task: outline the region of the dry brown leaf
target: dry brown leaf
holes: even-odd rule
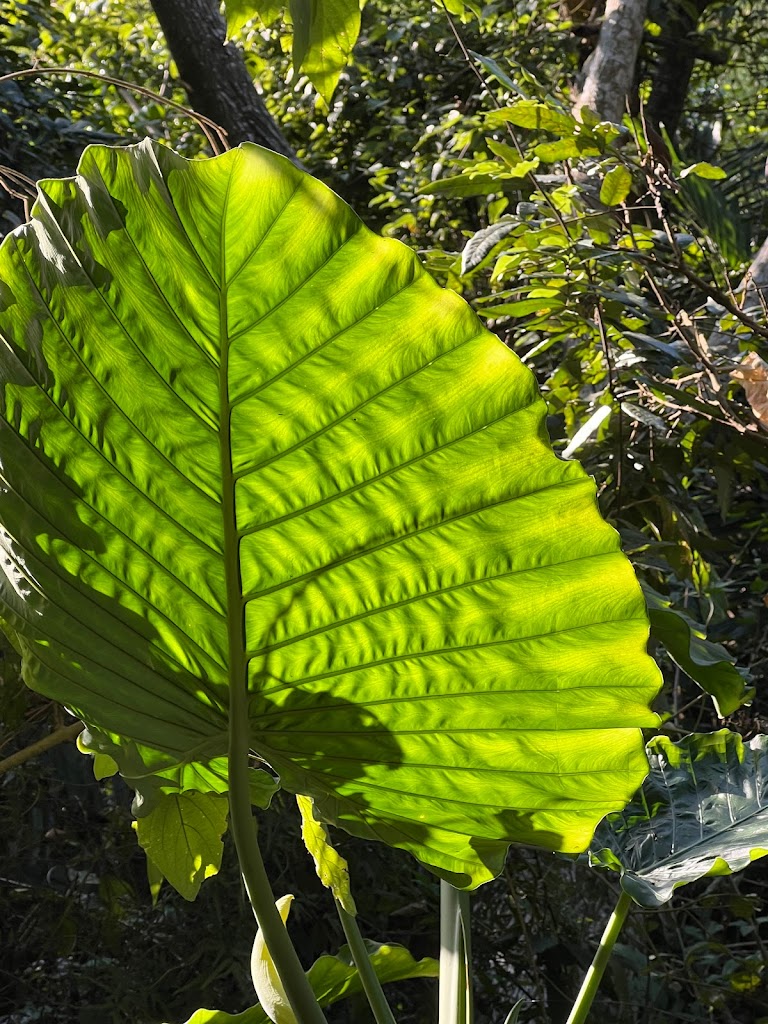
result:
[[[737,369],[731,372],[731,376],[740,381],[752,410],[764,428],[768,430],[768,365],[756,352],[749,352]]]

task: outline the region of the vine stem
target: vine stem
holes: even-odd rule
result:
[[[377,1024],[397,1024],[388,1004],[380,982],[372,966],[369,955],[355,917],[346,911],[339,901],[335,899],[336,909],[356,967],[359,973],[363,988]]]
[[[623,889],[602,936],[598,949],[585,977],[566,1024],[584,1024],[588,1015],[609,959],[632,904],[631,898]]]
[[[278,911],[260,852],[255,821],[252,812],[248,773],[248,756],[249,748],[248,717],[230,708],[229,788],[230,820],[240,867],[251,905],[291,1007],[300,1024],[327,1024]]]

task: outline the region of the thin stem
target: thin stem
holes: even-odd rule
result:
[[[388,1004],[379,980],[373,968],[362,936],[355,917],[346,911],[337,898],[335,904],[355,965],[359,973],[363,988],[377,1024],[397,1024]]]
[[[594,958],[589,968],[566,1024],[584,1024],[590,1010],[601,980],[619,934],[625,921],[632,903],[631,897],[623,890],[606,927]]]
[[[289,1002],[300,1024],[327,1024],[278,911],[259,849],[255,822],[252,813],[248,774],[248,717],[230,707],[229,789],[230,819],[240,867],[251,905]]]
[[[212,120],[185,105],[170,99],[146,87],[97,72],[68,66],[62,67],[53,67],[39,66],[13,72],[0,76],[0,83],[25,77],[41,77],[47,75],[69,75],[91,79],[123,89],[129,90],[145,97],[150,98],[170,109],[175,110],[197,122],[209,142],[215,156],[229,149],[226,130]]]
[[[461,930],[462,946],[462,964],[463,968],[462,985],[464,1008],[464,1018],[465,1024],[473,1024],[474,1016],[471,928],[470,893],[461,889],[458,893],[459,915],[459,921]]]

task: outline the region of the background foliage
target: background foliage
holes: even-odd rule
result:
[[[746,738],[767,730],[768,437],[734,372],[746,352],[768,352],[765,309],[756,309],[751,327],[722,307],[768,232],[766,181],[768,20],[761,2],[699,3],[694,67],[678,129],[662,162],[649,146],[644,119],[627,120],[622,134],[595,124],[582,131],[570,120],[571,90],[595,37],[551,2],[518,0],[452,14],[418,0],[385,4],[372,0],[363,8],[361,37],[327,109],[304,76],[291,71],[289,45],[280,24],[247,23],[237,37],[269,109],[307,167],[342,194],[371,225],[415,248],[441,282],[461,292],[535,372],[549,405],[551,437],[561,450],[601,407],[610,411],[577,451],[598,482],[603,513],[617,526],[650,594],[656,651],[667,683],[658,706],[671,738],[724,723]],[[236,1010],[251,1001],[244,966],[252,940],[231,849],[220,877],[190,906],[165,887],[152,907],[142,858],[130,829],[129,796],[117,780],[96,787],[87,761],[69,746],[0,775],[2,948],[12,951],[0,968],[0,1022],[11,1024],[54,1019],[63,1022],[181,1020],[200,1004]],[[594,1013],[618,1022],[767,1020],[768,876],[760,861],[739,877],[696,881],[658,911],[634,911]],[[520,994],[530,999],[527,1022],[561,1024],[615,897],[615,880],[577,864],[519,849],[512,852],[504,876],[474,897],[480,1023],[497,1021]],[[190,156],[205,152],[205,140],[192,121],[124,88],[73,76],[0,82],[0,163],[28,178],[69,174],[87,142],[159,138]],[[148,86],[183,104],[186,98],[147,2],[7,1],[0,6],[0,72],[41,64],[78,67]],[[343,838],[365,934],[405,943],[417,957],[436,954],[436,882],[423,870],[382,848]],[[277,890],[304,893],[292,910],[293,933],[307,962],[342,943],[340,935],[326,932],[327,905],[309,859],[297,845],[295,813],[265,815],[261,832]],[[66,721],[64,713],[21,689],[14,655],[2,651],[1,758]],[[639,65],[640,97],[648,98],[661,61],[665,4],[652,0]],[[426,1023],[432,1010],[429,983],[412,982],[400,990],[398,1020]],[[25,216],[20,198],[0,196],[0,224],[7,231]],[[334,1009],[338,1021],[365,1020],[365,1008],[353,1002]],[[2,170],[14,193],[28,192],[23,181]],[[521,173],[521,161],[537,163],[535,182]],[[703,161],[723,170],[712,178],[705,168],[682,173]]]

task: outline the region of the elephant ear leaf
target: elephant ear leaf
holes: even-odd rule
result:
[[[259,760],[253,800],[265,805],[275,784],[312,798],[316,818],[407,850],[458,886],[474,886],[498,873],[510,841],[569,851],[584,850],[599,819],[624,805],[648,771],[639,729],[657,723],[647,704],[659,686],[658,671],[645,652],[648,629],[641,592],[613,530],[598,516],[594,485],[578,464],[556,459],[545,436],[545,409],[531,374],[454,293],[439,289],[405,245],[373,235],[332,191],[271,152],[248,145],[213,159],[188,162],[162,147],[143,143],[136,147],[87,149],[74,179],[42,181],[31,222],[7,237],[0,252],[0,484],[3,488],[0,614],[23,650],[26,683],[73,709],[89,726],[87,749],[109,755],[139,792],[140,814],[181,793],[226,793],[230,694],[247,695],[251,749]]]
[[[745,745],[739,735],[724,729],[710,734],[693,735],[676,744],[664,736],[655,737],[648,746],[651,771],[638,797],[624,810],[611,815],[599,826],[589,853],[592,865],[621,871],[621,885],[638,904],[655,908],[669,899],[676,888],[705,876],[733,874],[768,853],[768,736],[758,735]]]

